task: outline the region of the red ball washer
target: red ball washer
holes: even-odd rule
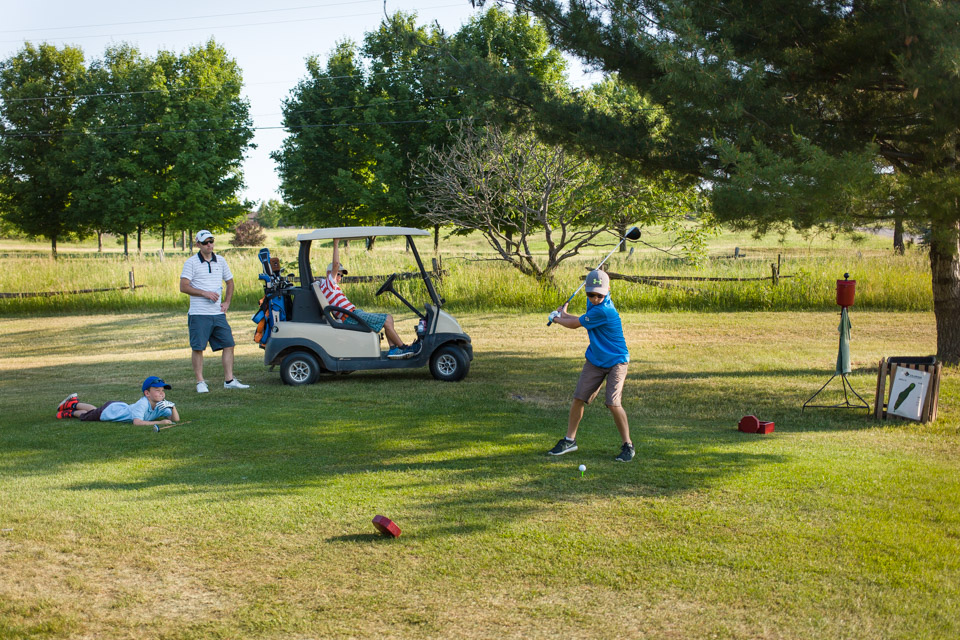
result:
[[[395,538],[401,536],[401,530],[395,523],[385,516],[381,515],[377,515],[373,518],[372,522],[375,528],[382,534]]]

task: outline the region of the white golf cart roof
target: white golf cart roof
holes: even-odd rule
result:
[[[426,236],[431,234],[427,231],[413,228],[378,226],[366,226],[362,227],[347,227],[319,229],[306,233],[298,234],[297,238],[298,242],[317,240],[340,239],[348,240],[378,236]]]

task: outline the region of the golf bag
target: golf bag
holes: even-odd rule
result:
[[[279,264],[276,258],[271,259],[268,248],[264,248],[259,251],[258,257],[262,264],[264,273],[259,275],[259,279],[264,281],[265,296],[260,301],[260,307],[251,319],[257,326],[254,336],[254,341],[259,343],[260,347],[264,348],[277,322],[286,320],[286,313],[283,289],[288,285],[283,279],[279,271]]]
[[[254,337],[254,341],[264,348],[277,322],[286,320],[285,306],[282,294],[277,292],[268,295],[260,300],[260,307],[251,320],[257,324]]]

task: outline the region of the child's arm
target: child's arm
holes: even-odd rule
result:
[[[574,329],[582,326],[580,322],[579,317],[568,313],[567,310],[567,305],[566,303],[556,310],[561,314],[555,318],[554,322],[568,328]]]
[[[133,424],[137,426],[151,426],[159,424],[171,424],[174,422],[169,419],[156,420],[152,421],[147,421],[137,418],[133,419]]]
[[[171,408],[171,417],[174,423],[175,422],[179,422],[180,418],[176,406],[175,406]]]

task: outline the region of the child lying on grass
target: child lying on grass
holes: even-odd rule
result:
[[[98,421],[131,422],[135,425],[146,426],[161,424],[171,424],[180,420],[175,404],[165,399],[165,391],[172,388],[157,376],[149,376],[142,384],[143,397],[133,404],[128,404],[116,401],[109,401],[99,407],[78,401],[78,395],[74,392],[59,404],[56,416],[58,419],[75,418],[85,421]]]

